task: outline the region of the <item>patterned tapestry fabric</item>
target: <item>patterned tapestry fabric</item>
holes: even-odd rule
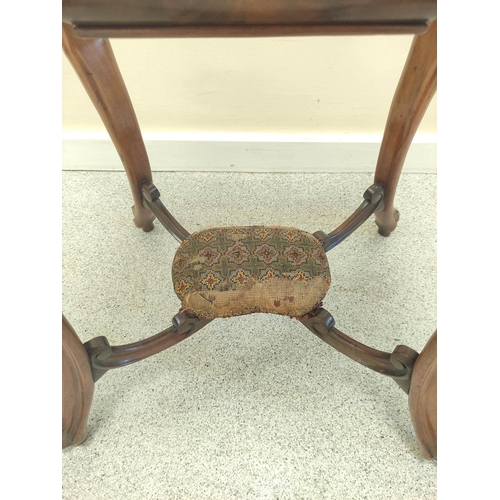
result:
[[[182,301],[182,309],[201,318],[229,317],[253,313],[272,313],[294,317],[301,317],[319,307],[330,286],[330,272],[327,258],[321,243],[313,235],[292,227],[268,226],[243,226],[239,227],[220,227],[203,230],[193,234],[181,243],[174,258],[172,274],[175,293]]]

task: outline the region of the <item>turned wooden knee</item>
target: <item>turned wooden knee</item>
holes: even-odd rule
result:
[[[89,357],[86,350],[75,332],[66,318],[62,315],[62,447],[81,444],[87,438],[87,422],[93,397],[94,385]]]
[[[413,374],[410,387],[409,400],[409,404],[410,412],[414,428],[422,451],[425,457],[429,459],[433,458],[437,458],[437,331],[432,336],[415,362]]]

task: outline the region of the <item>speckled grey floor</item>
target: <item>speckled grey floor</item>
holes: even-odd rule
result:
[[[403,500],[436,498],[436,462],[420,458],[405,395],[394,382],[351,361],[314,336],[299,323],[278,315],[254,315],[214,321],[184,342],[142,362],[108,373],[97,382],[89,423],[89,436],[82,445],[63,450],[63,499],[155,499],[386,499]],[[131,199],[125,174],[118,172],[64,172],[63,181],[63,311],[83,341],[105,334],[113,345],[137,341],[167,328],[180,305],[172,289],[170,265],[178,243],[158,224],[151,234],[136,229],[131,220]],[[400,343],[420,351],[436,327],[436,176],[431,174],[405,174],[401,180],[396,203],[402,214],[397,231],[388,238],[379,237],[372,218],[329,255],[333,284],[323,304],[334,315],[338,329],[375,348],[391,351]],[[308,231],[332,230],[357,207],[372,178],[370,174],[278,174],[156,173],[154,177],[165,203],[189,231],[220,225],[278,224],[295,226]]]

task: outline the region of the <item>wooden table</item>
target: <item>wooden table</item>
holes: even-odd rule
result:
[[[149,161],[134,110],[108,40],[113,37],[141,38],[148,37],[232,37],[397,34],[414,34],[414,40],[392,102],[375,171],[374,184],[365,192],[363,204],[346,222],[330,234],[314,233],[327,251],[346,237],[374,212],[380,235],[387,236],[396,229],[399,213],[394,207],[394,196],[405,158],[416,130],[436,90],[437,80],[436,36],[437,28],[435,0],[259,0],[63,0],[63,48],[105,125],[126,171],[132,192],[134,224],[145,231],[152,230],[155,217],[181,242],[190,235],[162,204],[153,181]],[[64,316],[62,326],[63,364],[63,447],[83,442],[87,435],[87,422],[95,383],[107,370],[138,361],[171,346],[204,326],[203,320],[176,314],[172,327],[148,339],[126,346],[111,347],[104,337],[93,339],[84,346]],[[410,412],[423,454],[428,458],[437,457],[436,424],[437,333],[433,334],[421,354],[401,345],[392,354],[374,350],[357,342],[336,330],[328,312],[323,311],[302,320],[306,327],[348,356],[370,368],[393,377],[409,395]]]

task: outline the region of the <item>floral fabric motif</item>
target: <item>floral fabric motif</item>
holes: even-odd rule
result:
[[[309,255],[300,248],[294,245],[286,248],[283,253],[287,257],[288,261],[298,265],[298,264],[302,264],[306,262],[309,256]]]
[[[214,290],[215,286],[221,282],[221,280],[217,275],[217,273],[214,274],[212,271],[207,271],[209,272],[204,273],[204,276],[201,282],[208,290]]]
[[[226,250],[226,255],[231,262],[235,262],[240,264],[248,259],[249,254],[249,250],[243,245],[237,243]]]
[[[299,316],[313,310],[322,300],[330,284],[330,274],[328,260],[321,244],[313,235],[295,228],[274,226],[214,227],[195,233],[182,242],[174,258],[172,269],[172,275],[175,292],[181,300],[184,308],[202,317],[224,317],[259,312],[266,312]],[[217,310],[227,303],[229,304],[224,312]]]
[[[269,264],[278,260],[279,253],[271,246],[267,244],[263,244],[256,247],[255,253],[259,259]]]
[[[221,254],[220,253],[216,248],[212,247],[206,247],[200,251],[198,255],[204,259],[204,263],[208,265],[211,265],[215,263],[219,262]]]

